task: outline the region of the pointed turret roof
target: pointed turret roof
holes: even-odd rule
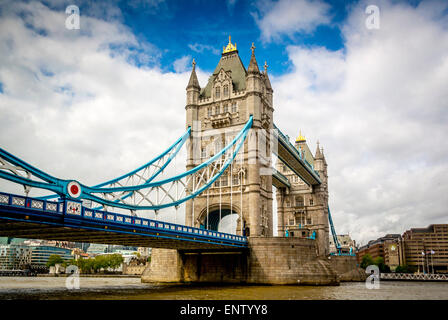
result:
[[[194,59],[193,58],[192,65],[193,66],[192,70],[188,85],[187,84],[187,89],[191,87],[195,88],[200,89],[200,87],[195,70],[195,67],[196,63]]]
[[[264,74],[263,72],[265,79],[265,84],[267,89],[270,90],[268,89],[272,90],[272,88],[269,77],[267,71],[268,66],[266,61],[265,60],[264,69]]]
[[[319,146],[319,141],[317,141],[317,146],[315,154],[315,159],[323,159],[323,155]]]
[[[255,56],[255,47],[253,42],[251,48],[252,52],[250,62],[248,68],[248,73],[255,73],[259,74],[260,73],[257,62]]]
[[[234,45],[230,43],[230,36],[228,46],[224,49],[220,60],[213,73],[210,77],[206,86],[201,92],[201,97],[210,97],[214,81],[216,77],[222,69],[226,72],[230,72],[231,77],[232,81],[233,90],[240,91],[245,90],[246,86],[246,78],[247,72],[239,56],[238,52],[236,48],[236,42]]]
[[[323,148],[321,148],[322,159],[323,159],[325,164],[327,164],[325,157]]]

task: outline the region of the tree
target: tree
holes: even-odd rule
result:
[[[405,264],[406,265],[400,265],[396,267],[395,272],[398,273],[412,273],[412,271],[410,267],[409,266]]]
[[[61,256],[56,254],[51,254],[47,262],[47,267],[54,266],[57,264],[61,264],[65,262],[64,261]]]
[[[124,259],[121,254],[114,254],[110,256],[109,262],[109,266],[111,269],[115,269],[119,267],[123,263]]]
[[[362,257],[361,265],[360,263],[361,268],[366,269],[369,265],[373,265],[374,263],[374,262],[370,254],[367,254]]]
[[[385,273],[389,273],[390,271],[390,270],[389,266],[384,263],[384,259],[382,257],[378,257],[373,260],[373,264],[377,265],[380,271],[381,272]]]

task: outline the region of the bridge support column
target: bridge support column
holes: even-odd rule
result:
[[[182,274],[182,267],[181,258],[177,250],[173,249],[165,249],[153,248],[151,254],[151,261],[149,265],[143,273],[141,278],[142,282],[152,282],[175,283],[179,283],[183,281]]]
[[[290,237],[250,237],[248,249],[223,249],[211,251],[207,250],[180,250],[154,249],[150,265],[142,275],[142,282],[165,283],[237,283],[301,285],[339,285],[339,275],[327,257],[317,257],[317,245],[315,240]],[[340,262],[337,266],[341,272],[346,272],[347,264]]]

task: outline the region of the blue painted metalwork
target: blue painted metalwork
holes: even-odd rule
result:
[[[147,163],[136,169],[126,174],[119,177],[95,186],[93,187],[98,188],[118,182],[118,181],[128,177],[147,167],[163,157],[167,154],[174,148],[176,147],[175,151],[169,158],[165,164],[148,179],[145,183],[148,183],[158,176],[169,164],[173,158],[177,155],[179,151],[184,144],[186,140],[190,137],[191,131],[191,127],[188,127],[187,131],[172,145],[168,149],[158,156]]]
[[[71,199],[67,199],[57,202],[28,197],[0,192],[0,211],[7,212],[12,212],[22,217],[13,218],[2,215],[0,219],[8,219],[27,222],[30,215],[38,217],[46,218],[50,217],[54,218],[54,222],[41,222],[44,224],[51,224],[61,226],[66,226],[75,228],[97,230],[136,235],[142,235],[155,238],[176,239],[183,241],[199,242],[217,244],[226,246],[243,247],[247,247],[247,237],[197,228],[143,218],[130,216],[101,210],[97,210],[83,207],[80,201]],[[70,211],[69,207],[74,204],[78,204],[81,210],[76,210]],[[109,226],[119,226],[121,230],[115,230],[104,229]],[[98,225],[96,227],[81,225],[82,222],[87,222],[91,225]],[[156,232],[156,234],[151,234],[143,233],[146,231]]]
[[[223,173],[234,159],[243,144],[252,125],[253,121],[252,115],[246,124],[232,142],[225,147],[218,153],[207,161],[186,172],[167,179],[155,182],[149,182],[134,186],[114,187],[105,188],[103,187],[90,187],[79,183],[81,190],[80,196],[76,199],[84,199],[91,200],[100,204],[124,209],[135,210],[155,210],[178,205],[195,197],[211,186]],[[97,193],[130,192],[143,189],[159,187],[171,182],[176,181],[193,174],[213,163],[225,154],[233,145],[236,145],[234,152],[226,161],[219,172],[203,186],[195,192],[193,192],[181,199],[166,204],[145,206],[140,206],[125,204],[103,199],[92,194]],[[28,170],[41,179],[44,179],[50,183],[41,182],[17,176],[0,170],[0,177],[14,182],[28,186],[50,190],[58,194],[64,198],[71,198],[67,190],[67,185],[73,180],[63,180],[55,178],[35,168],[0,148],[0,156],[12,163]],[[178,145],[177,153],[180,147],[179,143],[184,143],[190,132],[190,128],[185,135],[172,146]],[[110,181],[117,181],[124,176]],[[135,170],[128,174],[127,175],[135,173]],[[157,174],[161,173],[160,169]]]
[[[234,159],[239,150],[243,144],[250,128],[251,128],[253,122],[253,118],[252,115],[244,127],[234,139],[218,153],[206,161],[188,171],[185,172],[167,179],[151,183],[135,186],[131,186],[111,188],[102,188],[86,187],[88,192],[95,193],[119,192],[122,191],[133,191],[141,189],[142,187],[146,188],[159,186],[182,178],[192,174],[204,168],[220,158],[230,148],[235,145],[238,140],[241,140],[237,145],[236,149],[232,157],[228,159],[223,167],[224,169],[220,171],[219,175],[215,177],[213,181],[207,185],[207,187],[213,183],[227,168]]]
[[[341,252],[341,246],[337,238],[337,236],[332,219],[330,209],[328,205],[328,216],[332,235],[337,253],[333,255],[346,255]]]
[[[125,179],[150,166],[162,158],[170,152],[175,148],[176,148],[174,152],[168,159],[163,166],[162,166],[150,177],[144,183],[149,183],[161,173],[177,155],[187,139],[190,137],[191,131],[191,127],[188,127],[187,131],[168,148],[164,152],[158,156],[154,158],[145,164],[121,176],[94,186],[95,188],[99,188],[108,185],[113,184],[123,179]],[[59,197],[59,195],[48,195],[50,196],[39,197],[42,199],[53,199]],[[128,193],[128,194],[122,197],[122,199],[129,197],[132,193]],[[118,203],[118,200],[113,201]]]

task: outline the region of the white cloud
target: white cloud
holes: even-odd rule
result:
[[[173,66],[176,73],[179,73],[186,72],[189,68],[190,70],[189,66],[190,66],[192,61],[192,57],[188,55],[175,60],[173,63]]]
[[[291,46],[286,50],[294,68],[292,72],[279,77],[271,77],[274,90],[275,123],[293,138],[301,128],[313,150],[317,139],[322,142],[329,166],[330,203],[337,233],[349,233],[357,240],[365,241],[390,233],[400,233],[411,227],[447,222],[448,192],[448,144],[446,136],[448,90],[448,50],[447,19],[439,15],[443,2],[422,4],[416,8],[405,5],[381,2],[381,30],[366,30],[364,23],[366,2],[353,8],[343,28],[344,50],[332,51],[316,47]],[[173,142],[185,129],[185,90],[191,67],[178,69],[181,73],[162,73],[156,63],[160,54],[151,44],[139,41],[118,19],[105,21],[87,16],[82,17],[80,32],[65,29],[65,10],[53,11],[35,1],[25,4],[9,2],[1,4],[0,35],[0,81],[3,91],[0,95],[0,146],[47,172],[61,178],[75,178],[89,186],[124,173],[149,160]],[[197,69],[200,84],[204,85],[209,75]],[[140,68],[138,61],[153,61]]]
[[[263,40],[269,42],[273,40],[277,40],[283,34],[290,36],[297,32],[310,33],[318,26],[322,24],[326,24],[330,21],[328,14],[330,6],[323,1],[297,0],[281,0],[277,1],[265,0],[259,0],[256,4],[257,11],[252,13],[255,20],[262,33],[261,35]]]
[[[202,53],[205,51],[209,51],[216,55],[217,55],[221,52],[218,49],[213,46],[204,44],[194,43],[196,44],[188,44],[188,47],[193,51],[198,53]]]
[[[302,129],[314,151],[317,138],[323,144],[329,167],[330,204],[337,232],[351,234],[355,239],[364,243],[387,233],[402,233],[410,227],[422,227],[432,223],[447,223],[448,219],[448,185],[443,182],[448,180],[448,145],[446,137],[446,124],[448,120],[448,92],[445,87],[448,82],[448,37],[446,20],[440,19],[434,15],[440,8],[440,3],[415,8],[402,4],[393,5],[383,0],[381,4],[381,26],[379,30],[367,30],[364,23],[366,16],[363,11],[368,3],[361,3],[352,10],[343,29],[345,44],[344,51],[329,51],[324,48],[289,46],[287,51],[294,68],[291,73],[272,79],[275,97],[277,125],[293,137]],[[291,121],[291,114],[296,114],[296,120]]]
[[[139,42],[128,28],[117,21],[109,22],[86,16],[81,18],[81,31],[65,30],[65,10],[55,11],[37,2],[25,3],[8,2],[1,5],[0,34],[0,81],[3,85],[3,92],[0,96],[0,145],[6,150],[56,177],[77,180],[90,186],[129,171],[148,161],[162,151],[185,131],[185,89],[190,73],[162,73],[158,67],[136,66],[135,60],[156,59],[159,54],[151,45]]]

